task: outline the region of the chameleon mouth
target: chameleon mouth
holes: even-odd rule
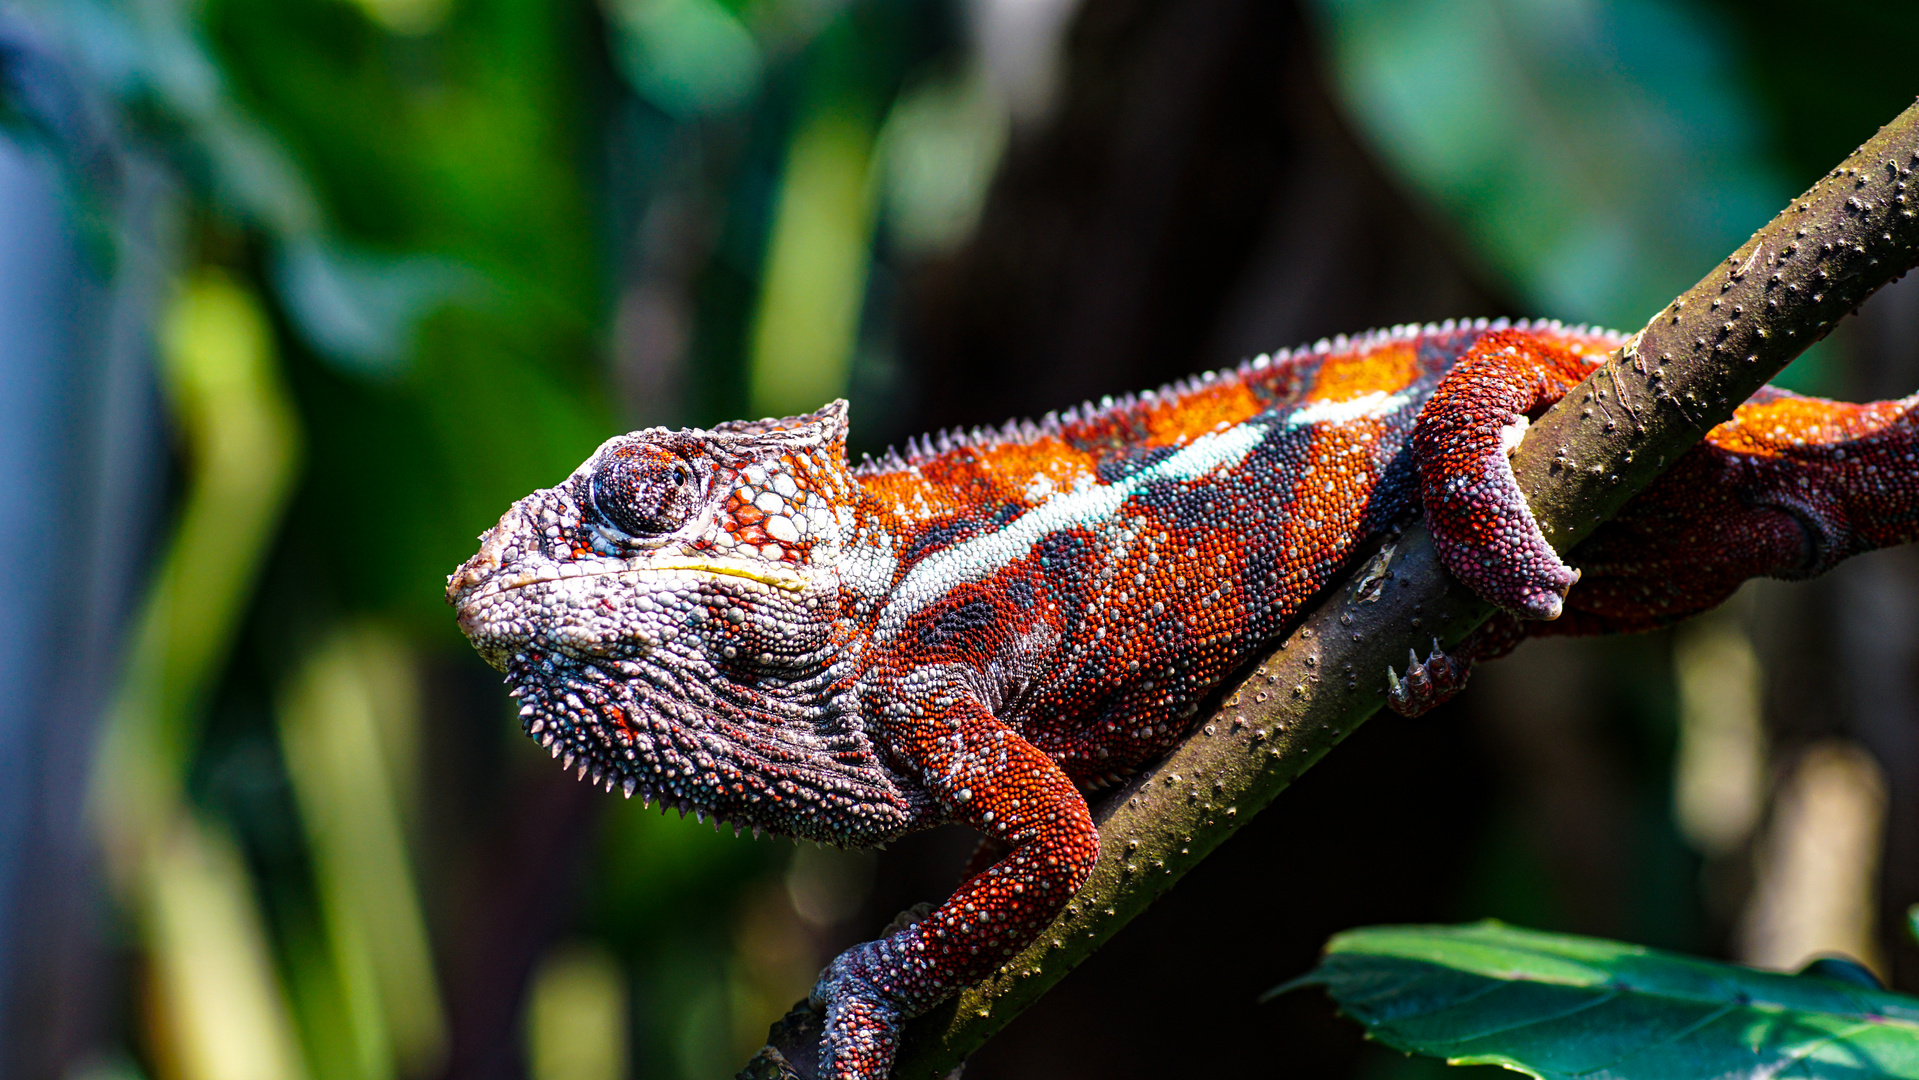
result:
[[[807,577],[799,573],[768,570],[756,566],[724,563],[707,560],[687,560],[679,562],[655,563],[643,568],[638,568],[640,572],[676,570],[707,574],[714,576],[739,578],[794,592],[804,591],[808,583]]]
[[[774,572],[753,567],[713,562],[708,560],[689,559],[651,563],[640,567],[626,566],[599,568],[582,567],[578,564],[560,564],[557,569],[527,572],[500,583],[497,588],[485,591],[475,599],[556,581],[631,576],[636,582],[677,572],[689,572],[699,575],[739,578],[795,592],[804,590],[807,580],[799,574]]]
[[[516,627],[515,602],[507,599],[516,592],[573,581],[586,582],[615,578],[638,594],[654,584],[683,588],[724,580],[744,581],[790,594],[802,594],[809,585],[808,578],[798,573],[776,571],[766,567],[699,559],[663,560],[638,567],[622,564],[594,566],[580,563],[563,563],[527,570],[501,572],[496,566],[477,565],[477,558],[455,574],[448,587],[448,600],[456,609],[456,624],[486,657],[498,651],[500,657],[488,661],[498,668],[504,661],[505,642],[525,635],[524,627]]]
[[[483,568],[463,567],[449,586],[449,601],[465,613],[480,604],[511,592],[554,582],[608,578],[630,578],[634,584],[674,574],[688,573],[710,577],[747,580],[791,592],[803,592],[809,583],[807,577],[799,573],[775,571],[757,566],[700,559],[655,561],[638,567],[625,564],[595,566],[579,563],[562,563],[539,569],[503,575],[498,572],[484,574]]]

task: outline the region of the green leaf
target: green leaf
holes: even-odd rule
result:
[[[733,108],[745,102],[758,87],[764,59],[751,33],[717,0],[614,0],[606,6],[612,17],[617,58],[630,83],[645,97],[670,115],[683,118]]]
[[[1371,1036],[1400,1051],[1440,1057],[1455,1065],[1496,1064],[1547,1080],[1576,1077],[1594,1080],[1672,1080],[1713,1077],[1919,1078],[1919,999],[1809,973],[1794,975],[1765,972],[1606,940],[1536,932],[1489,921],[1461,926],[1381,926],[1350,931],[1332,938],[1317,969],[1270,992],[1268,996],[1307,985],[1324,985],[1347,1014],[1363,1024]]]
[[[481,295],[487,287],[475,272],[448,260],[422,255],[381,257],[317,236],[303,236],[281,245],[273,255],[273,279],[287,308],[309,340],[324,356],[357,375],[382,376],[397,372],[409,358],[417,325],[436,308],[456,299]]]

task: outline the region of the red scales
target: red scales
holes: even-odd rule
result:
[[[997,430],[944,434],[849,469],[843,402],[806,416],[685,431],[654,429],[612,439],[563,483],[517,502],[448,585],[464,630],[520,697],[526,729],[585,778],[704,817],[834,844],[867,845],[950,820],[976,827],[987,839],[959,891],[916,923],[839,956],[817,984],[832,1075],[870,1079],[887,1073],[901,1022],[988,973],[1034,938],[1084,882],[1100,848],[1084,794],[1151,761],[1180,740],[1217,681],[1302,616],[1301,606],[1382,534],[1423,516],[1449,569],[1503,611],[1448,657],[1436,656],[1393,683],[1393,707],[1414,714],[1457,691],[1473,661],[1502,654],[1528,634],[1625,632],[1661,626],[1718,603],[1751,575],[1808,576],[1852,554],[1919,535],[1913,400],[1853,406],[1764,390],[1581,546],[1566,566],[1539,535],[1507,463],[1524,427],[1623,341],[1609,331],[1481,323],[1399,328],[1249,362],[1231,371]]]

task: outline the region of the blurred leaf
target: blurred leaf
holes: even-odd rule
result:
[[[282,700],[279,711],[283,749],[312,854],[321,907],[362,1077],[377,1078],[394,1075],[427,1076],[438,1066],[446,1038],[427,926],[404,836],[398,789],[382,728],[417,726],[405,643],[373,628],[337,631],[312,652]]]
[[[1008,137],[1009,112],[981,71],[975,68],[956,78],[929,80],[901,95],[882,128],[878,151],[884,175],[887,217],[892,237],[906,252],[921,256],[950,249],[971,235]]]
[[[1317,0],[1342,96],[1380,155],[1440,205],[1482,257],[1541,312],[1568,319],[1635,326],[1769,217],[1791,188],[1761,148],[1762,114],[1736,69],[1726,33],[1691,6],[1657,0],[1599,3],[1592,0]]]
[[[601,946],[577,944],[556,949],[543,959],[533,975],[527,1006],[527,1041],[528,1073],[532,1080],[622,1080],[627,1074],[627,979],[617,960]]]
[[[310,1080],[364,1080],[364,1059],[355,1030],[356,1015],[366,1006],[348,1000],[348,992],[336,967],[336,955],[331,937],[316,925],[317,918],[290,917],[283,911],[276,920],[287,995],[299,1027]]]
[[[166,1027],[159,1049],[170,1067],[162,1072],[183,1080],[302,1080],[305,1074],[275,974],[264,928],[245,868],[231,840],[183,815],[170,833],[151,850],[144,920],[148,946],[154,956],[158,1013]]]
[[[188,488],[181,516],[145,601],[101,751],[97,791],[110,810],[101,819],[113,831],[109,846],[132,861],[164,831],[171,819],[212,680],[218,675],[297,470],[301,450],[299,430],[279,378],[270,327],[252,292],[222,274],[204,271],[186,285],[168,311],[160,333],[164,383],[188,447]]]
[[[188,281],[167,312],[160,333],[163,382],[187,443],[189,475],[185,505],[141,612],[120,690],[111,709],[93,782],[112,868],[138,918],[155,969],[159,1047],[181,1080],[298,1080],[303,1072],[250,881],[237,853],[222,833],[200,823],[181,802],[184,773],[198,740],[206,700],[221,669],[268,543],[273,535],[299,461],[300,435],[281,384],[271,329],[252,292],[223,274],[207,271]]]
[[[869,171],[875,132],[836,103],[817,108],[803,121],[788,150],[754,323],[749,371],[749,408],[755,415],[778,416],[810,411],[844,392],[854,350],[870,258],[873,200]]]
[[[1679,702],[1678,744],[1673,771],[1673,813],[1680,830],[1695,850],[1722,859],[1741,849],[1754,831],[1765,805],[1771,781],[1768,771],[1766,734],[1763,723],[1763,671],[1750,638],[1732,613],[1722,610],[1677,627],[1672,655]]]
[[[1333,937],[1315,970],[1269,993],[1321,984],[1373,1037],[1400,1051],[1443,1057],[1453,1064],[1497,1064],[1543,1078],[1606,1077],[1622,1080],[1790,1076],[1919,1078],[1919,1000],[1813,975],[1783,975],[1598,939],[1535,932],[1490,921],[1461,926],[1390,926],[1363,928]]]
[[[115,95],[131,112],[166,130],[171,144],[186,153],[191,171],[222,206],[277,234],[301,235],[322,227],[322,211],[300,170],[274,138],[230,102],[221,70],[205,47],[189,5],[175,2],[113,3],[103,0],[73,0],[44,11],[95,81]]]
[[[421,35],[440,29],[452,9],[452,0],[352,0],[373,21],[389,32],[400,35]]]
[[[338,0],[285,0],[271,4],[211,0],[207,30],[241,100],[292,149],[339,225],[337,234],[268,239],[269,268],[287,310],[327,365],[293,356],[298,396],[313,435],[313,463],[286,542],[306,559],[310,580],[354,608],[405,616],[413,630],[455,638],[442,596],[444,577],[513,499],[561,479],[614,428],[604,408],[599,352],[606,288],[600,265],[596,219],[583,172],[597,124],[585,87],[604,74],[579,61],[581,12],[526,0],[472,0],[454,6],[442,27],[426,38],[395,40]]]
[[[758,89],[762,66],[760,49],[744,25],[716,0],[610,0],[608,7],[616,30],[615,47],[624,76],[640,94],[669,115],[681,118],[739,107]]]
[[[1805,964],[1797,974],[1804,976],[1815,976],[1877,990],[1885,989],[1884,984],[1872,970],[1856,960],[1844,956],[1828,955],[1816,957]]]
[[[230,96],[226,76],[207,49],[190,6],[179,3],[114,4],[98,0],[79,0],[58,9],[57,25],[98,84],[111,88],[132,112],[153,111],[215,204],[268,233],[275,247],[272,282],[295,326],[320,354],[359,374],[386,375],[403,363],[416,322],[447,301],[479,292],[477,275],[448,259],[420,254],[385,259],[357,251],[332,235],[333,225],[305,171],[278,138]],[[426,18],[435,0],[379,0],[412,11],[394,18]]]
[[[122,212],[116,204],[125,197],[131,153],[114,126],[103,95],[46,38],[15,11],[0,11],[0,130],[21,147],[45,151],[62,170],[68,192],[70,221],[102,266],[113,266],[118,259],[116,222]]]
[[[421,318],[446,302],[478,292],[482,286],[475,274],[449,261],[428,256],[381,258],[353,251],[315,237],[300,237],[280,247],[274,262],[274,279],[285,305],[322,353],[363,374],[385,376],[399,368],[410,355],[413,331]]]

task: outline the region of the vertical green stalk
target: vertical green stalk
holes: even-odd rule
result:
[[[170,1057],[168,1072],[185,1080],[301,1080],[306,1075],[289,1014],[276,976],[263,922],[240,853],[226,829],[177,807],[172,830],[145,852],[132,904],[139,909],[146,951],[152,960],[157,1056]]]
[[[526,1019],[528,1070],[531,1080],[625,1080],[629,1063],[627,1033],[629,1006],[625,974],[616,958],[599,945],[574,944],[556,948],[542,960],[529,988]]]
[[[279,710],[281,741],[313,861],[321,911],[345,1009],[351,1058],[363,1080],[388,1080],[396,1073],[419,1077],[436,1069],[445,1044],[445,1027],[426,924],[407,849],[398,781],[407,763],[394,744],[409,745],[418,723],[408,653],[402,641],[371,628],[339,630],[313,652],[284,695]]]
[[[854,352],[869,266],[874,214],[872,170],[874,131],[865,117],[829,98],[804,115],[788,149],[752,332],[748,372],[749,410],[755,415],[779,416],[808,411],[845,392]]]
[[[137,623],[120,691],[108,717],[94,782],[95,807],[116,886],[134,915],[153,963],[162,1044],[181,1080],[298,1080],[304,1073],[256,904],[240,859],[222,830],[201,820],[184,802],[184,778],[213,681],[220,670],[297,472],[301,449],[297,422],[276,371],[271,329],[251,291],[223,274],[206,270],[186,282],[165,316],[160,338],[163,384],[186,446],[189,476],[184,506]]]

